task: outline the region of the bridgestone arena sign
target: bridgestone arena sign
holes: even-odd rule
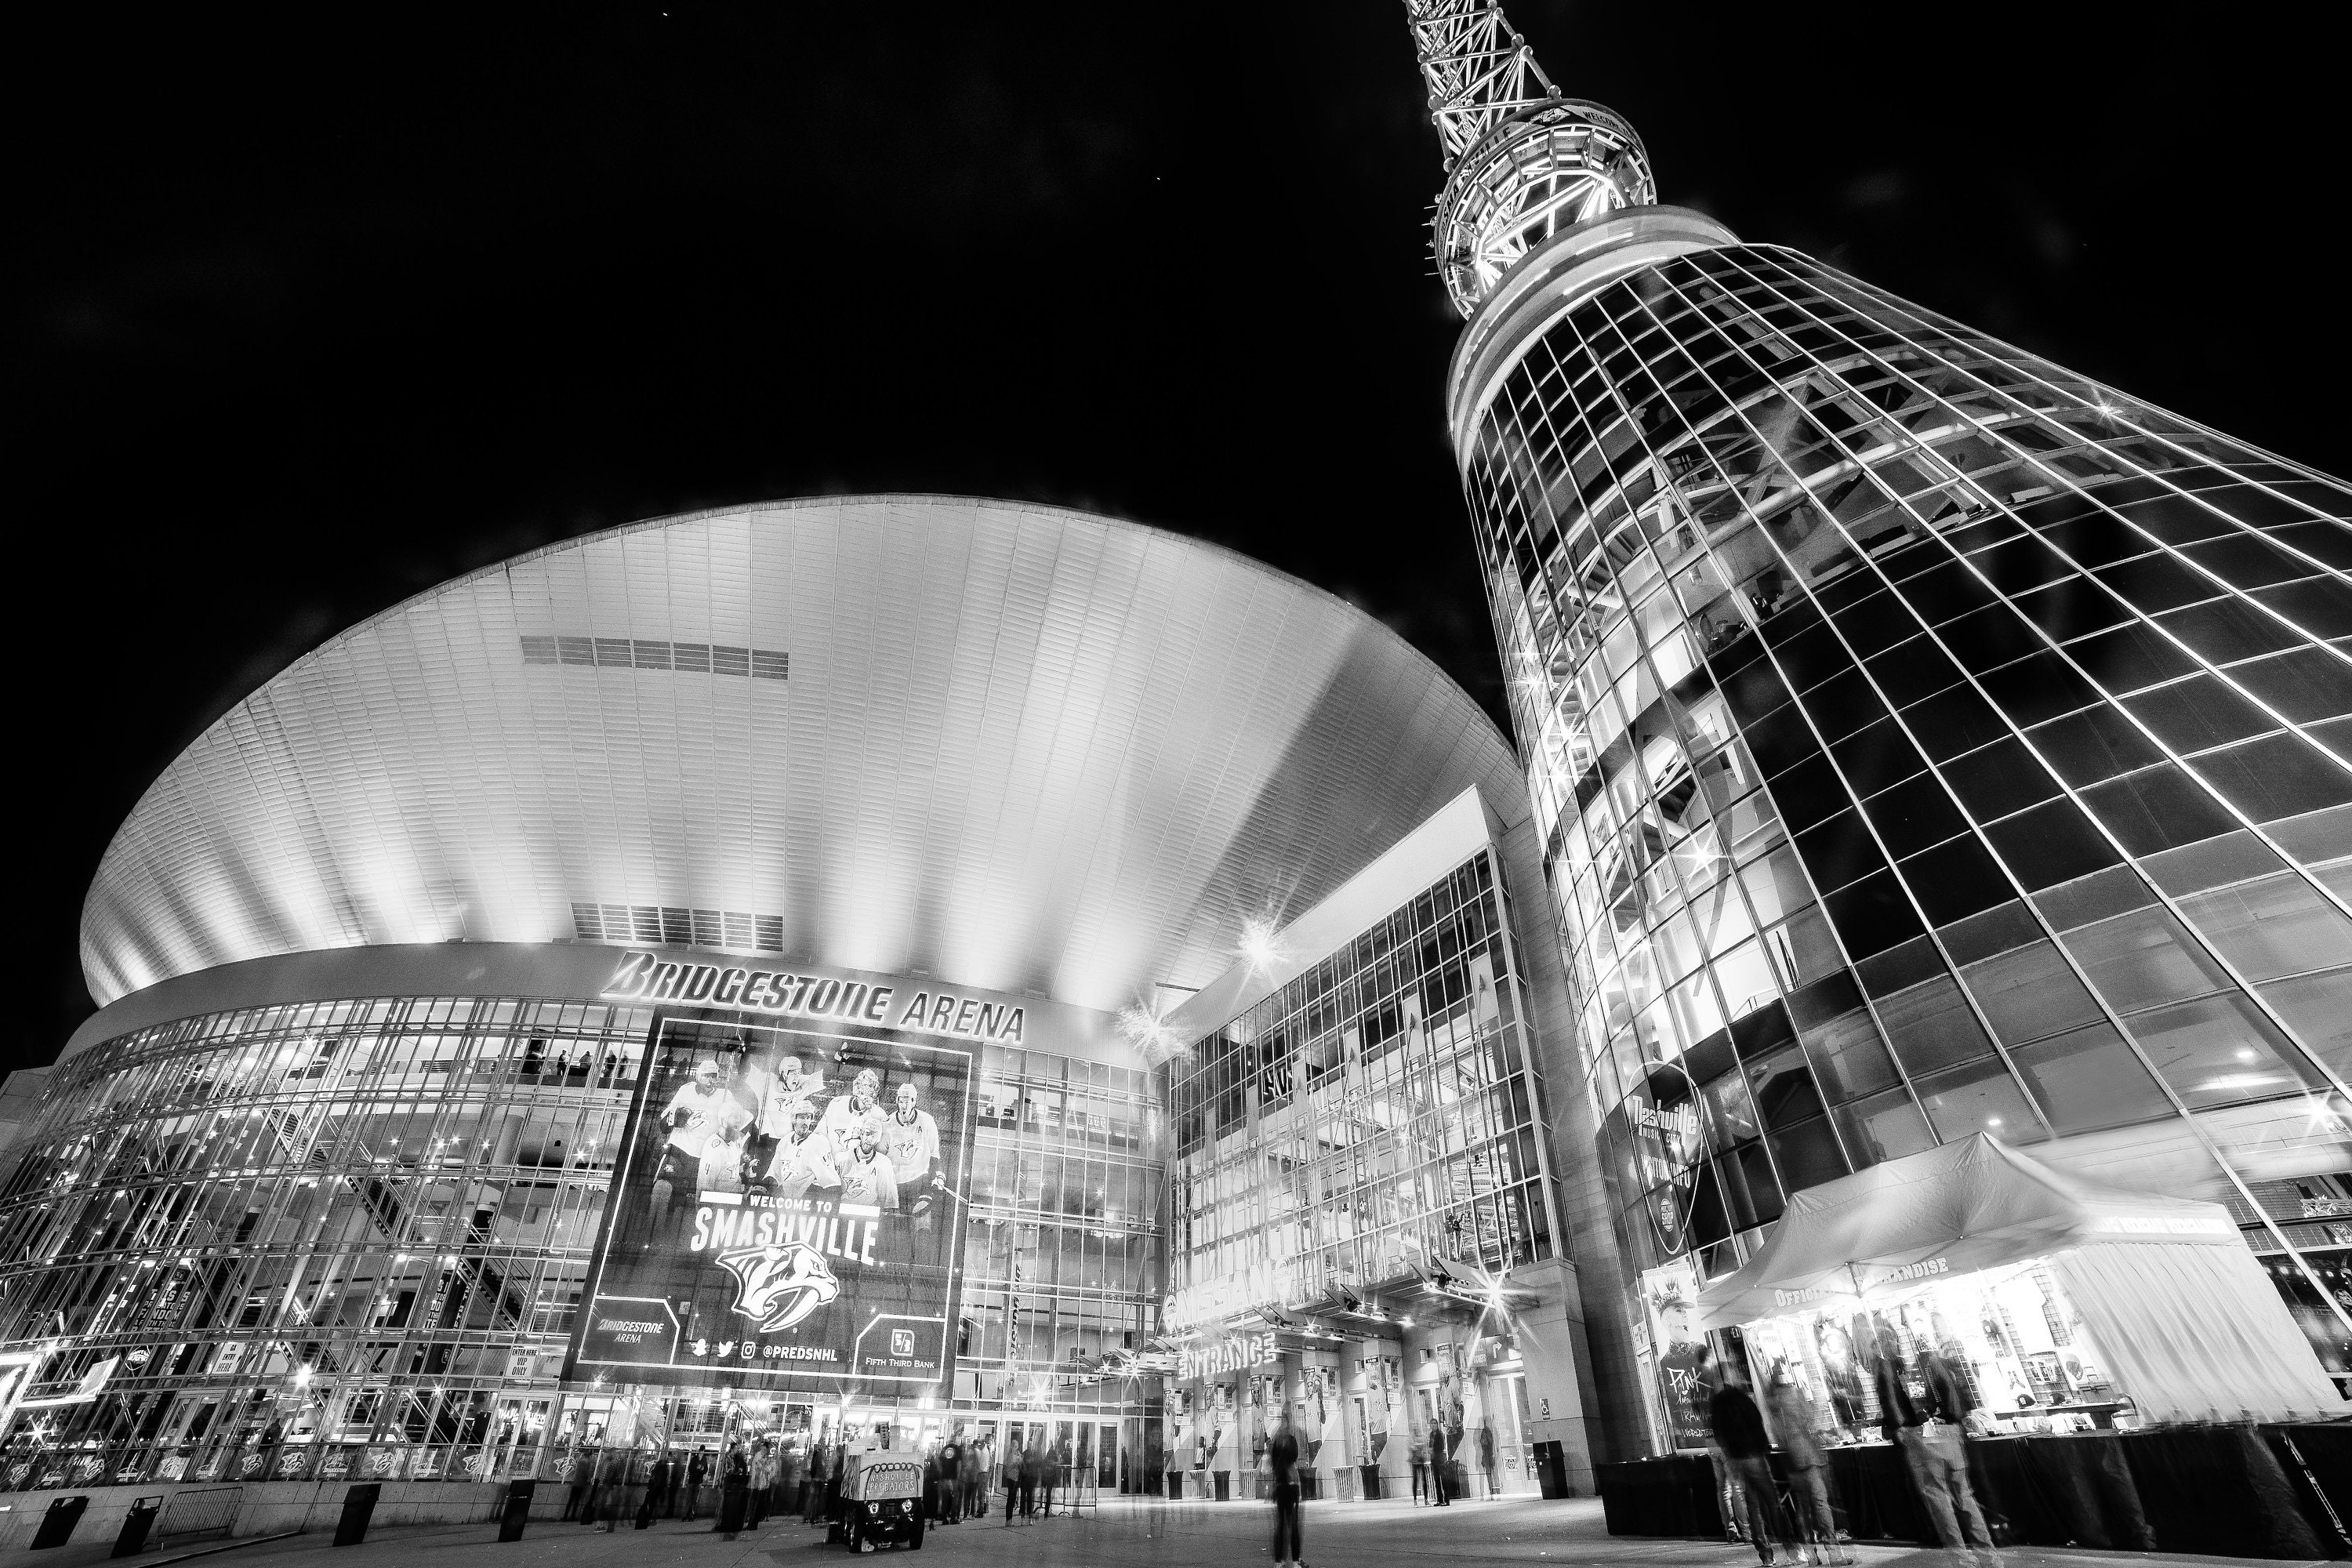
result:
[[[604,999],[714,1006],[774,1016],[848,1021],[992,1043],[1019,1044],[1024,1037],[1026,1008],[1017,1004],[983,1000],[940,990],[914,990],[902,1004],[898,998],[907,986],[793,974],[785,972],[667,960],[653,952],[626,952],[601,994]]]
[[[632,953],[613,985],[684,1004],[657,1013],[646,1046],[565,1376],[630,1383],[784,1388],[841,1382],[945,1392],[951,1372],[973,1115],[974,1049],[910,1037],[882,1018],[916,1016],[914,1002],[894,1010],[891,987],[674,963]],[[919,994],[926,1033],[949,1033],[971,999]],[[718,1011],[750,1006],[836,1019],[801,1026],[758,1022]],[[991,1027],[1005,1028],[1003,1015],[1020,1008],[988,1003]]]

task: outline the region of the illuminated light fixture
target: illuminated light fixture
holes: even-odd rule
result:
[[[2220,1075],[2204,1080],[2197,1086],[2200,1090],[2234,1090],[2253,1089],[2293,1081],[2284,1075],[2266,1073],[2231,1073]]]
[[[1251,916],[1244,920],[1240,940],[1236,952],[1252,972],[1270,977],[1283,954],[1272,920],[1262,916]]]
[[[1122,1009],[1115,1021],[1118,1031],[1148,1064],[1155,1067],[1172,1058],[1190,1054],[1189,1044],[1159,1016],[1139,1004]]]

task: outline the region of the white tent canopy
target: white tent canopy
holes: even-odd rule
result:
[[[1979,1134],[1804,1190],[1793,1196],[1768,1243],[1746,1266],[1704,1288],[1698,1299],[1697,1325],[1709,1331],[1797,1310],[1863,1305],[1907,1294],[1928,1278],[1979,1271],[2092,1242],[2168,1243],[2244,1247],[2231,1214],[2220,1205],[2111,1188],[2044,1166],[1987,1135]]]
[[[1863,1308],[1908,1295],[1933,1279],[2046,1258],[2105,1353],[2119,1384],[2150,1420],[2280,1419],[2342,1415],[2346,1408],[2224,1207],[2106,1186],[2046,1166],[1982,1133],[1822,1184],[1796,1194],[1766,1245],[1745,1266],[1701,1289],[1695,1321],[1710,1331],[1796,1311]]]

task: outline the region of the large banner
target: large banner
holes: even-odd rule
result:
[[[838,1380],[908,1393],[945,1385],[951,1369],[978,1047],[901,1037],[897,1030],[856,1025],[781,1026],[698,1013],[658,1015],[648,1039],[604,1223],[565,1372],[567,1379],[608,1374],[614,1382],[775,1386]]]

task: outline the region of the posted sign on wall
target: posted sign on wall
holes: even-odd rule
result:
[[[753,1384],[833,1377],[907,1388],[940,1384],[951,1370],[963,1209],[973,1125],[974,1047],[906,1039],[890,1029],[779,1026],[723,1017],[660,1016],[653,1027],[565,1375],[647,1383]]]

